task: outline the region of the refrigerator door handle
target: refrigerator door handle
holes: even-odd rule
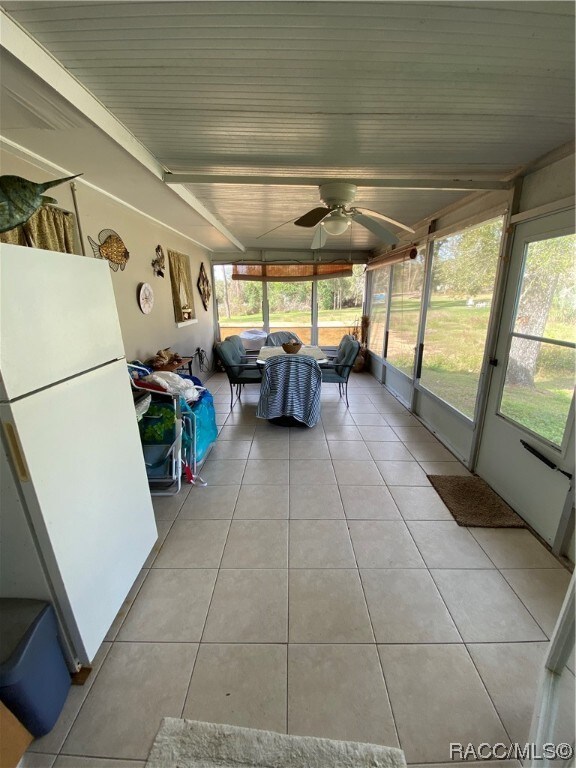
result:
[[[25,458],[23,454],[17,432],[13,424],[9,422],[3,422],[2,426],[6,437],[7,445],[13,464],[20,482],[30,482],[30,477]]]

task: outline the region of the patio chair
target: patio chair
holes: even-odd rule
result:
[[[346,403],[347,407],[349,407],[347,392],[348,386],[348,380],[352,369],[360,348],[359,342],[350,336],[345,336],[341,342],[337,356],[330,363],[321,365],[322,379],[323,383],[338,383],[340,396],[345,395]]]
[[[240,336],[238,335],[230,335],[232,336],[226,337],[225,341],[229,341],[234,344],[240,356],[243,363],[254,362],[257,356],[258,352],[254,351],[250,352],[245,349],[244,345]]]
[[[356,340],[355,337],[350,334],[344,335],[339,343],[336,353],[332,354],[326,354],[326,356],[331,362],[337,358],[341,351],[343,347],[347,342]]]
[[[294,333],[286,331],[277,331],[269,334],[266,339],[264,346],[280,346],[284,343],[289,342],[294,340],[299,343],[302,343],[301,339]]]
[[[242,362],[242,357],[239,353],[235,343],[229,340],[226,340],[215,345],[216,352],[225,369],[229,382],[231,394],[230,408],[232,409],[233,403],[233,386],[236,386],[236,397],[239,398],[241,394],[241,389],[243,385],[253,383],[260,384],[262,380],[262,376],[260,368],[254,363],[248,363]]]
[[[320,418],[320,402],[322,375],[317,361],[310,357],[298,355],[285,355],[270,358],[265,362],[260,397],[256,413],[257,417],[266,419],[283,426],[302,426],[313,427]]]

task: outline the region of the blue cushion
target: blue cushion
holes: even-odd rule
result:
[[[327,383],[345,383],[349,376],[353,365],[356,359],[360,346],[359,342],[347,334],[342,340],[339,346],[337,355],[330,366],[322,366],[323,380]]]
[[[347,379],[358,354],[360,347],[359,342],[353,339],[349,339],[343,343],[341,352],[335,362],[336,366],[336,373],[341,376],[343,376]]]
[[[337,374],[335,369],[331,368],[322,367],[322,378],[323,382],[328,383],[346,383],[346,378]]]
[[[240,355],[238,353],[235,344],[229,340],[225,340],[217,346],[217,351],[225,366],[229,369],[233,376],[238,376],[241,371],[240,365],[241,361]]]
[[[249,383],[252,382],[256,383],[262,380],[262,375],[260,370],[256,369],[243,369],[238,378],[243,382]]]
[[[245,352],[244,345],[243,345],[241,337],[237,335],[233,335],[226,338],[225,340],[231,342],[235,347],[238,353],[241,358],[244,356]]]
[[[246,368],[233,342],[229,340],[225,340],[216,346],[216,350],[226,367],[226,372],[231,383],[255,383],[260,382],[262,378],[261,371],[255,366]]]

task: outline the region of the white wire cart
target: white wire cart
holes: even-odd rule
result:
[[[196,448],[197,422],[195,414],[190,410],[183,414],[179,395],[153,390],[139,386],[137,378],[132,377],[133,372],[146,375],[147,371],[129,363],[133,390],[143,392],[151,398],[149,406],[139,419],[139,427],[149,487],[152,495],[163,496],[175,495],[180,491],[183,477],[188,484],[207,485],[197,473],[197,452]]]

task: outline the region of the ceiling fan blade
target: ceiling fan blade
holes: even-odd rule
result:
[[[373,217],[381,219],[402,229],[408,232],[413,233],[416,231],[410,227],[399,222],[376,211],[369,209],[363,208],[359,208],[355,207],[354,209],[362,214],[366,214]]]
[[[373,219],[361,213],[352,213],[352,217],[353,221],[359,223],[370,231],[386,244],[393,245],[399,242],[398,238],[391,232],[383,227],[383,226]]]
[[[330,209],[326,207],[318,207],[309,211],[299,218],[294,221],[295,225],[305,227],[314,227],[323,219],[331,213]]]
[[[327,238],[327,234],[322,226],[318,226],[314,235],[311,245],[311,249],[316,250],[321,248],[325,245]]]
[[[291,223],[295,221],[295,219],[293,219],[284,222],[265,232],[258,236],[256,239],[259,239],[285,225]]]

